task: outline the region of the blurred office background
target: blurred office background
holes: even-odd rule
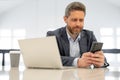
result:
[[[19,49],[18,40],[17,42],[18,39],[31,38],[42,37],[46,36],[46,32],[49,30],[52,30],[65,26],[65,24],[63,20],[64,13],[66,5],[67,5],[71,2],[75,1],[79,1],[85,4],[87,9],[87,13],[85,19],[85,24],[84,28],[87,29],[92,30],[94,33],[98,41],[100,41],[104,42],[103,49],[120,49],[120,0],[0,0],[0,49]],[[105,54],[106,58],[107,57],[109,62],[114,61],[113,63],[117,61],[120,62],[120,55],[118,54]],[[2,59],[2,54],[0,54],[0,64]],[[4,55],[9,57],[9,54]],[[6,59],[8,59],[7,61],[9,62],[9,58]]]

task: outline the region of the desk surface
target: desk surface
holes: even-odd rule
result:
[[[4,69],[0,71],[0,80],[120,80],[120,68],[118,67],[114,67],[102,68],[88,69],[84,68],[68,69],[59,70],[55,69],[20,69],[20,67],[18,68],[11,68],[8,70],[4,70]]]

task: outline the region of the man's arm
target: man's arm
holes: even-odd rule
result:
[[[84,38],[87,38],[83,40],[83,39],[82,37],[81,44],[82,44],[86,42],[88,44],[86,45],[88,50],[85,51],[83,46],[79,45],[81,46],[82,54],[81,58],[78,60],[78,66],[87,67],[92,64],[94,63],[91,61],[92,54],[93,56],[94,54],[89,53],[92,43],[92,42],[96,41],[97,43],[97,40],[95,36],[92,31],[84,30],[82,31],[82,35],[84,35]],[[100,54],[102,54],[102,56],[98,57],[100,56],[97,57],[101,58],[97,60],[101,62],[100,63],[99,66],[97,65],[97,67],[102,67],[106,67],[110,65],[108,64],[103,52],[101,53]],[[105,63],[101,63],[102,62],[103,62]],[[96,65],[95,62],[94,64]],[[98,54],[99,56],[99,52]],[[98,63],[100,62],[96,63],[98,64]],[[100,65],[102,64],[102,66]],[[86,40],[88,41],[85,41]],[[83,52],[83,50],[84,50],[84,51]],[[95,55],[96,55],[96,54],[95,53]],[[83,65],[83,63],[84,63],[84,64]]]

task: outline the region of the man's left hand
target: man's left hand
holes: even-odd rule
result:
[[[92,57],[91,61],[92,59],[92,64],[96,67],[102,67],[104,64],[104,56],[103,51],[98,51],[94,53],[93,53]]]

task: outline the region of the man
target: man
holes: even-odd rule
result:
[[[56,36],[56,38],[57,40],[60,53],[63,65],[66,66],[73,66],[85,68],[90,66],[93,65],[95,66],[93,67],[107,67],[108,65],[107,61],[106,60],[102,51],[98,51],[93,54],[92,52],[89,52],[91,46],[93,41],[97,41],[92,31],[87,30],[83,29],[84,24],[84,20],[86,13],[86,9],[84,5],[85,4],[83,4],[79,2],[73,2],[69,4],[66,8],[65,13],[64,20],[66,24],[66,26],[58,29],[54,31],[49,31],[47,32],[47,36],[54,36],[52,35]]]

